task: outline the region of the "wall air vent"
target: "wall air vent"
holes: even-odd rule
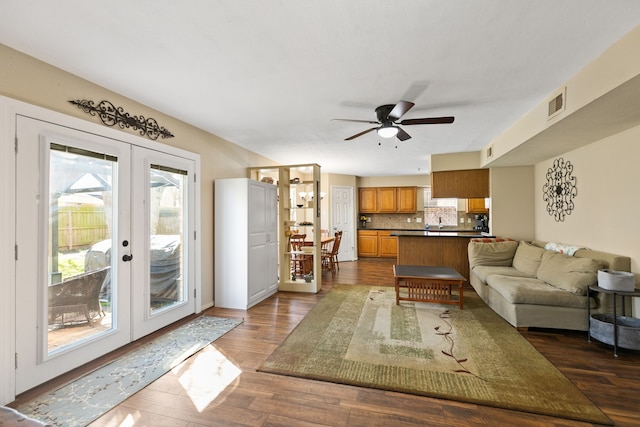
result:
[[[487,148],[485,154],[487,159],[488,159],[492,158],[493,154],[492,150],[493,146],[491,145],[488,147]]]
[[[548,115],[547,119],[550,119],[556,116],[565,110],[566,100],[566,87],[561,92],[555,95],[548,103]]]

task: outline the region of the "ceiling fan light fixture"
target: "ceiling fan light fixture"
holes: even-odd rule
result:
[[[389,125],[382,125],[381,127],[377,129],[377,131],[378,135],[384,138],[391,138],[396,136],[398,132],[398,128],[397,126]]]
[[[377,121],[366,120],[346,119],[332,119],[342,121],[364,123],[376,125],[349,137],[345,138],[345,141],[349,141],[377,130],[378,135],[383,138],[390,138],[397,137],[398,140],[405,141],[412,137],[397,125],[416,125],[439,124],[448,124],[454,122],[454,117],[440,117],[418,118],[404,120],[400,120],[402,116],[410,110],[414,105],[414,103],[400,100],[397,104],[387,104],[379,106],[375,109]]]

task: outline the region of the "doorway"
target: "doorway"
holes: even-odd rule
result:
[[[354,199],[354,191],[353,187],[339,186],[331,186],[332,224],[332,233],[338,231],[342,231],[343,233],[338,256],[338,261],[351,261],[355,259],[355,254]]]
[[[16,115],[16,136],[19,146],[16,156],[16,344],[16,393],[20,393],[171,323],[196,311],[195,276],[197,254],[195,243],[195,159],[163,152],[161,144],[141,146],[128,141],[102,136],[80,123],[73,127],[24,116]]]

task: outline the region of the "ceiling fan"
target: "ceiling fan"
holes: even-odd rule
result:
[[[402,141],[408,140],[412,137],[397,125],[439,124],[448,124],[453,123],[454,119],[452,116],[444,117],[406,119],[398,122],[399,119],[412,108],[415,104],[411,102],[401,100],[396,104],[389,104],[380,106],[375,109],[376,115],[378,120],[376,121],[345,119],[332,119],[338,121],[343,121],[374,124],[380,125],[366,130],[346,138],[345,141],[349,141],[375,130],[377,130],[378,135],[384,138],[391,138],[395,136]]]

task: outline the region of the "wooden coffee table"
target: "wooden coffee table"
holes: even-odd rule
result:
[[[396,297],[396,302],[397,306],[401,301],[431,302],[436,303],[459,305],[459,309],[463,309],[463,285],[466,279],[452,268],[447,267],[400,265],[393,265],[394,273]],[[452,286],[458,286],[458,296],[452,293]]]

